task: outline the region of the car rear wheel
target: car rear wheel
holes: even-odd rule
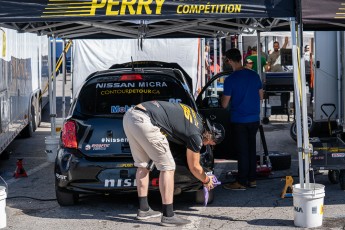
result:
[[[205,198],[204,194],[203,189],[201,189],[195,192],[195,200],[197,204],[204,204],[205,202]],[[210,190],[209,193],[208,204],[212,203],[214,199],[214,190]]]
[[[74,205],[78,202],[79,196],[79,194],[75,193],[67,192],[60,190],[56,187],[56,194],[57,202],[58,202],[60,206],[70,206]]]
[[[338,184],[339,182],[339,170],[329,170],[328,173],[328,177],[329,181],[333,184]]]

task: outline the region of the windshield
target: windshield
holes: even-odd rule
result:
[[[145,76],[141,81],[119,81],[118,79],[110,81],[93,81],[85,85],[80,92],[76,108],[79,113],[91,115],[106,115],[123,114],[130,108],[142,102],[152,100],[159,100],[173,102],[181,102],[191,106],[191,98],[181,84],[173,79],[165,76]]]

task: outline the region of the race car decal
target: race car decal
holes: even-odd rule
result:
[[[168,87],[166,82],[129,82],[125,83],[124,82],[120,83],[98,83],[96,84],[96,88],[106,89],[115,88],[130,88],[139,87],[143,88],[154,87],[160,88],[158,87]]]
[[[181,99],[175,98],[171,98],[170,97],[169,102],[174,103],[180,103],[183,101]]]
[[[111,145],[109,144],[90,144],[92,145],[87,144],[85,147],[85,150],[92,150],[90,149],[95,150],[105,150]]]
[[[132,107],[134,106],[125,105],[125,106],[114,105],[116,106],[111,106],[111,113],[125,113]]]
[[[159,90],[155,89],[139,89],[136,88],[132,89],[114,89],[104,90],[100,91],[100,95],[104,96],[105,95],[123,94],[157,94],[157,95],[162,93]]]
[[[105,179],[104,186],[105,187],[135,187],[136,185],[136,179]]]
[[[126,138],[102,138],[101,141],[102,143],[106,142],[104,143],[128,143],[128,139]]]
[[[57,173],[55,174],[57,179],[62,180],[67,180],[67,176],[65,176]]]

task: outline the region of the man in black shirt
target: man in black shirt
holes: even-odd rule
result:
[[[139,219],[147,219],[153,217],[158,217],[162,213],[151,210],[147,200],[149,177],[148,163],[151,159],[160,172],[159,183],[163,206],[163,214],[161,224],[167,226],[177,226],[187,224],[191,222],[174,215],[173,208],[174,176],[175,166],[175,162],[170,150],[168,140],[180,144],[184,144],[187,148],[187,158],[188,166],[193,175],[202,182],[207,189],[213,189],[213,185],[212,176],[207,176],[200,164],[200,151],[203,145],[214,145],[221,142],[224,138],[225,131],[221,125],[217,124],[212,125],[208,124],[205,130],[204,123],[201,117],[190,107],[184,104],[161,101],[151,101],[142,103],[127,111],[124,117],[123,122],[125,132],[128,139],[137,170],[136,177],[137,186],[140,206],[137,217]]]

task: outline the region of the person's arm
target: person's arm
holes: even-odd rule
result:
[[[221,104],[223,108],[227,108],[229,104],[231,96],[228,96],[222,95],[221,102]]]
[[[208,188],[208,189],[212,189],[214,187],[213,184],[212,176],[207,176],[205,173],[205,172],[200,164],[200,153],[195,152],[187,148],[187,161],[189,169],[194,176],[204,184],[204,186]]]
[[[259,89],[259,94],[261,102],[263,99],[264,94],[263,89]]]
[[[288,37],[285,37],[285,39],[284,43],[282,47],[282,49],[286,49],[287,45],[288,45],[289,39]]]

